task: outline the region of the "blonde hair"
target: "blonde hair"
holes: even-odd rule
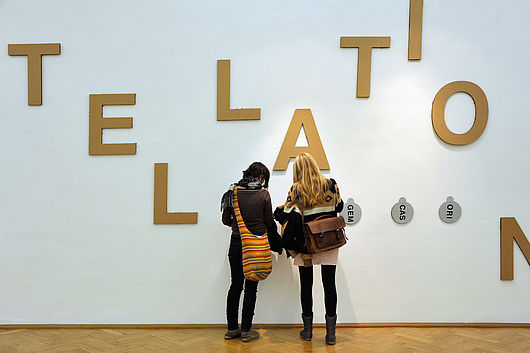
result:
[[[316,205],[320,201],[324,200],[324,193],[329,184],[329,180],[322,175],[314,158],[308,153],[302,152],[296,158],[293,167],[293,182],[294,190],[301,198],[304,207],[310,208]]]

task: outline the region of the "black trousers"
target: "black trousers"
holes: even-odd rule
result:
[[[241,253],[237,254],[229,254],[229,260],[231,272],[231,284],[228,292],[226,312],[227,318],[228,330],[233,330],[238,328],[238,319],[239,305],[241,293],[244,288],[243,306],[242,310],[241,329],[243,332],[250,331],[255,307],[258,281],[251,281],[245,278],[243,272],[242,257]]]
[[[326,315],[331,316],[336,316],[337,298],[337,294],[335,280],[336,265],[321,265],[321,274],[324,292]],[[313,316],[313,311],[312,309],[313,305],[312,289],[313,285],[313,266],[305,267],[299,265],[300,285],[300,294],[302,310],[302,314],[305,316]]]

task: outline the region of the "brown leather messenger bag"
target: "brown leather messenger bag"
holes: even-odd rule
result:
[[[309,253],[318,253],[338,248],[346,244],[347,240],[345,232],[346,223],[342,216],[334,217],[321,216],[310,222],[305,223],[303,206],[301,206],[301,212],[303,227],[303,231],[306,244]]]

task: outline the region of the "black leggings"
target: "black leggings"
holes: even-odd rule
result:
[[[336,316],[337,298],[335,279],[336,265],[321,265],[321,274],[324,292],[326,313],[329,316]],[[299,265],[300,283],[300,293],[302,309],[302,314],[305,316],[312,316],[313,314],[312,308],[313,304],[312,292],[313,280],[313,266],[305,267]]]
[[[244,287],[243,309],[242,310],[241,329],[243,332],[250,331],[255,307],[258,281],[250,281],[244,277],[241,252],[237,255],[233,255],[229,256],[229,260],[231,272],[231,284],[228,292],[226,313],[227,317],[228,330],[234,330],[238,328],[238,318],[239,304],[241,293]]]

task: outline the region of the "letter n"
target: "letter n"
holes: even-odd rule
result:
[[[521,251],[529,264],[530,266],[530,244],[516,220],[514,217],[500,217],[500,240],[501,276],[501,280],[513,280],[514,276],[513,271],[513,239],[517,243]]]

